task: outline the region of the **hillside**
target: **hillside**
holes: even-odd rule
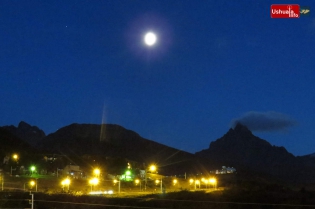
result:
[[[36,153],[34,148],[26,142],[22,140],[16,136],[6,129],[0,127],[0,160],[1,158],[0,164],[0,168],[3,163],[3,160],[5,156],[9,156],[9,158],[12,154],[17,153],[19,156],[19,161],[22,165],[27,159],[33,160],[32,159],[37,156],[30,157],[29,153]]]
[[[72,124],[62,128],[44,138],[39,145],[41,149],[46,151],[46,153],[57,153],[61,154],[82,156],[87,155],[96,155],[110,157],[119,157],[147,164],[154,162],[158,164],[161,171],[172,174],[173,173],[182,173],[191,171],[195,171],[204,167],[198,162],[200,161],[197,157],[190,153],[183,151],[143,138],[135,132],[126,129],[118,125],[108,124],[99,125],[91,124]]]
[[[35,126],[32,126],[27,123],[23,121],[21,121],[16,128],[14,125],[6,126],[1,127],[9,131],[17,137],[23,140],[29,144],[33,146],[35,146],[46,136],[44,132],[42,130]]]

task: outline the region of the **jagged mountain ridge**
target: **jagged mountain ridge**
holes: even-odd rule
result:
[[[43,130],[40,129],[36,126],[32,126],[27,123],[23,121],[21,121],[16,128],[14,125],[6,126],[1,127],[3,128],[10,131],[11,133],[30,144],[33,146],[36,146],[46,135]]]
[[[232,162],[237,162],[242,161],[246,163],[251,163],[256,166],[257,165],[264,164],[267,162],[274,161],[273,157],[277,156],[277,159],[292,159],[296,158],[283,147],[272,146],[269,142],[253,135],[252,132],[245,127],[240,124],[238,124],[234,129],[230,129],[224,136],[215,141],[211,142],[208,149],[198,152],[197,155],[202,155],[214,158],[222,158],[222,154],[225,160]],[[255,162],[253,162],[252,158],[255,158]],[[258,156],[261,158],[256,158],[256,156]]]
[[[10,157],[13,153],[19,153],[19,160],[17,161],[21,162],[25,161],[29,153],[33,153],[36,152],[34,148],[29,144],[23,140],[13,134],[8,130],[4,128],[0,127],[0,165],[3,163],[5,155]]]
[[[299,182],[307,181],[311,181],[315,172],[315,164],[310,163],[310,161],[304,161],[301,157],[296,157],[290,153],[283,147],[272,146],[269,142],[253,135],[251,131],[241,124],[237,124],[235,128],[230,130],[222,137],[210,143],[209,148],[196,153],[197,156],[209,159],[213,161],[220,162],[223,164],[232,165],[238,167],[244,167],[261,172],[267,173],[277,177],[280,179]]]
[[[314,182],[313,177],[315,174],[315,162],[313,157],[307,156],[296,157],[290,153],[283,147],[272,146],[269,142],[253,135],[245,126],[238,124],[234,129],[230,129],[224,136],[210,143],[209,148],[193,154],[186,152],[143,138],[134,131],[128,130],[119,125],[109,124],[95,125],[97,124],[72,124],[59,129],[54,133],[50,134],[41,140],[39,146],[43,153],[55,153],[81,156],[86,155],[99,155],[113,157],[121,157],[143,163],[150,163],[155,162],[167,168],[166,170],[185,173],[191,171],[208,172],[213,169],[218,169],[223,165],[236,167],[238,171],[244,172],[263,173],[292,182]]]

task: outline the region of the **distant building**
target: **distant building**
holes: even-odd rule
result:
[[[144,179],[146,175],[146,171],[144,170],[140,170],[139,173],[140,178],[143,179]]]
[[[232,167],[230,167],[222,166],[222,169],[221,170],[217,170],[216,169],[215,174],[231,174],[236,172],[236,169]]]
[[[79,166],[75,165],[67,165],[63,170],[63,175],[67,175],[74,178],[81,178],[83,177],[83,173]]]
[[[53,162],[58,159],[54,156],[44,156],[44,160],[47,162]]]
[[[235,173],[236,171],[236,169],[232,167],[228,167],[227,166],[226,171],[228,174],[231,173]]]

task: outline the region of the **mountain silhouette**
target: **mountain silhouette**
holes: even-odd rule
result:
[[[37,156],[30,156],[34,153],[38,153],[36,152],[38,151],[29,144],[23,140],[16,136],[8,130],[4,128],[0,127],[0,167],[1,169],[1,165],[5,164],[4,160],[5,156],[12,160],[11,156],[14,154],[18,154],[18,158],[17,163],[18,163],[22,164],[28,160],[32,160],[36,159]]]
[[[33,146],[35,146],[46,136],[44,132],[36,126],[32,126],[27,123],[23,121],[21,121],[18,125],[18,127],[12,126],[14,125],[6,126],[1,127],[10,131],[10,132],[21,139],[22,139]]]
[[[199,159],[193,154],[170,147],[142,137],[134,131],[128,130],[119,125],[111,124],[104,124],[100,125],[92,124],[71,124],[60,129],[44,138],[39,145],[40,149],[45,151],[45,153],[57,153],[65,155],[75,155],[79,156],[90,155],[95,155],[111,157],[117,157],[124,158],[146,164],[157,163],[162,171],[169,173],[184,173],[194,169],[200,165]]]
[[[306,183],[315,182],[314,178],[315,174],[315,159],[312,154],[304,156],[297,157],[290,153],[283,147],[273,146],[267,141],[256,136],[245,126],[239,123],[220,138],[210,143],[209,147],[194,154],[173,148],[142,137],[134,131],[128,130],[121,126],[113,124],[79,124],[75,123],[61,128],[55,132],[44,137],[39,128],[28,125],[21,122],[17,128],[11,126],[7,126],[1,129],[0,134],[2,142],[1,153],[4,156],[5,151],[15,150],[15,145],[19,144],[28,148],[32,149],[30,145],[17,137],[17,129],[22,137],[25,141],[29,140],[26,136],[32,129],[36,130],[33,135],[29,134],[30,139],[36,138],[38,151],[43,154],[53,154],[65,156],[68,160],[79,159],[83,162],[85,158],[100,156],[103,158],[117,158],[126,159],[143,164],[143,166],[155,163],[159,165],[160,172],[166,174],[188,174],[207,173],[223,166],[227,166],[236,168],[238,173],[242,174],[247,173],[249,178],[256,176],[272,178],[286,182],[297,183]]]
[[[210,143],[209,148],[196,153],[197,156],[209,159],[216,162],[222,163],[220,164],[238,167],[242,167],[256,171],[272,175],[285,181],[298,182],[307,182],[311,181],[315,182],[313,179],[315,172],[315,164],[310,163],[310,161],[306,161],[299,157],[296,157],[290,153],[283,147],[272,146],[269,142],[253,135],[251,131],[240,123],[236,125],[234,129],[230,129],[224,136]]]

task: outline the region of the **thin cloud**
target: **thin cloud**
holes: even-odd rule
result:
[[[261,112],[251,111],[246,113],[239,118],[234,119],[231,121],[231,125],[233,128],[239,123],[240,123],[245,126],[252,131],[269,132],[283,131],[287,131],[290,128],[297,125],[297,122],[289,116],[285,114],[277,112],[272,111],[266,112]]]

